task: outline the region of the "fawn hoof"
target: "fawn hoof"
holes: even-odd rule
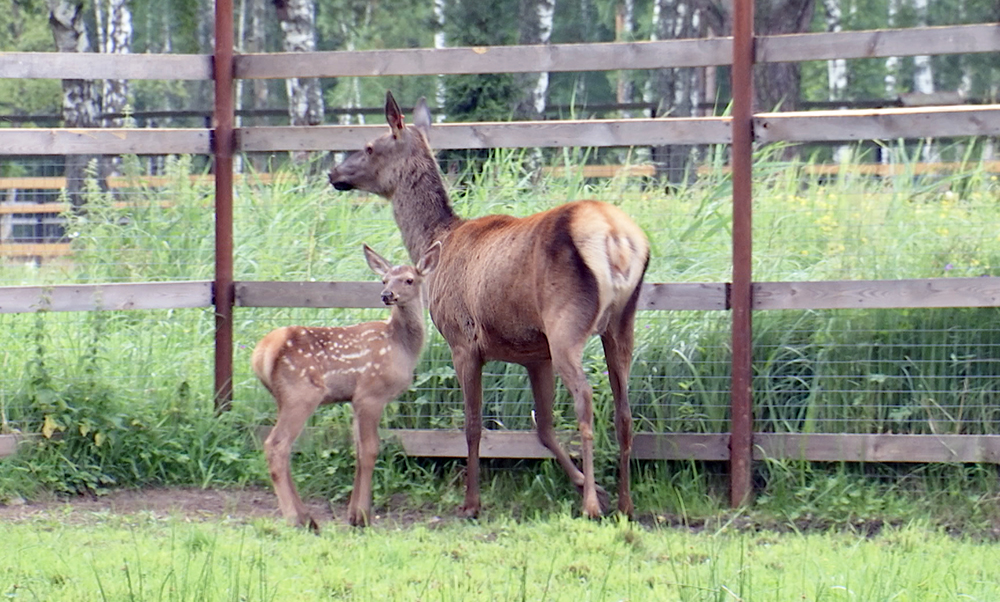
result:
[[[317,535],[320,535],[320,528],[317,522],[309,515],[302,515],[297,518],[295,527],[307,528],[311,532]]]
[[[598,507],[597,509],[592,508],[588,510],[586,500],[584,503],[584,514],[591,518],[598,518],[609,513],[611,506],[611,502],[610,497],[607,491],[599,485],[595,485]],[[577,486],[578,493],[583,494],[583,486]]]
[[[362,511],[349,511],[348,522],[352,527],[364,528],[370,525],[368,514]]]

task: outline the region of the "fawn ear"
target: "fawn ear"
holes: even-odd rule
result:
[[[414,108],[413,115],[413,122],[416,128],[424,134],[425,138],[429,139],[432,120],[431,114],[426,102],[426,98],[422,96]]]
[[[435,241],[427,250],[421,258],[416,267],[418,271],[422,275],[426,275],[434,271],[438,264],[442,245],[440,241]]]
[[[377,274],[383,277],[392,267],[390,263],[366,244],[364,244],[363,247],[366,260],[369,267]]]
[[[385,113],[386,119],[391,131],[393,137],[398,138],[400,133],[404,127],[404,117],[391,92],[387,90],[386,96]]]

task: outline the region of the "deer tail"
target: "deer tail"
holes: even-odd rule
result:
[[[251,365],[254,372],[267,390],[272,391],[272,375],[281,347],[287,339],[286,326],[274,330],[267,334],[256,346],[251,357]]]
[[[584,261],[596,278],[599,294],[599,315],[604,313],[609,307],[624,305],[642,282],[649,259],[649,243],[644,233],[627,215],[615,206],[596,202],[587,202],[574,220],[574,241]]]

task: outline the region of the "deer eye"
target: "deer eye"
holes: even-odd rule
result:
[[[371,155],[373,154],[373,148],[371,145],[367,145],[365,149],[366,154]]]
[[[412,285],[414,281],[412,278],[407,278],[406,280],[406,284],[408,285]]]

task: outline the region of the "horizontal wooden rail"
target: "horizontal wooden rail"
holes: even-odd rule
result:
[[[156,54],[127,54],[40,52],[4,52],[0,65],[0,79],[117,79],[140,80],[211,80],[213,76],[212,55]]]
[[[191,281],[185,282],[131,283],[6,287],[0,287],[0,313],[25,313],[41,311],[80,311],[197,308],[211,306],[213,282],[209,281]]]
[[[0,243],[0,257],[32,257],[49,258],[69,256],[72,252],[71,243]]]
[[[234,62],[235,78],[327,77],[597,71],[713,66],[730,64],[732,41],[729,37],[713,38],[630,42],[412,49],[235,55]],[[1000,52],[1000,26],[994,23],[940,27],[766,36],[757,37],[755,59],[757,63],[899,56]],[[212,80],[212,55],[67,53],[51,52],[8,52],[0,64],[0,79],[110,79],[151,80]]]
[[[911,435],[889,434],[811,434],[755,433],[753,437],[754,459],[773,459],[817,461],[926,463],[933,462],[976,463],[1000,463],[1000,435]],[[684,460],[725,461],[729,459],[729,433],[694,434],[690,433],[657,434],[635,433],[632,457],[638,460]],[[468,453],[464,432],[457,430],[394,430],[384,431],[384,438],[397,440],[409,456],[463,458]],[[553,458],[551,452],[539,443],[534,431],[502,431],[484,430],[479,454],[485,458],[523,458],[534,459]],[[576,454],[575,432],[560,432],[560,439]]]
[[[653,146],[667,144],[727,144],[731,141],[728,117],[693,118],[533,121],[509,122],[487,122],[471,124],[448,123],[433,126],[429,141],[436,150],[467,149],[561,147],[568,146],[601,147]],[[357,150],[387,130],[384,125],[364,126],[264,126],[237,129],[237,150],[245,152],[348,150]]]
[[[961,106],[794,112],[758,114],[754,116],[754,134],[757,142],[765,143],[781,141],[805,142],[810,141],[842,141],[915,138],[951,136],[1000,136],[1000,105]]]
[[[101,128],[85,129],[3,128],[3,144],[0,155],[91,155],[95,154],[114,155],[132,154],[145,155],[190,154],[211,154],[211,131],[206,129],[105,129]]]
[[[246,307],[379,308],[384,308],[379,296],[382,285],[376,282],[264,282],[240,281],[235,283],[236,292],[235,297],[237,306]],[[726,285],[719,283],[644,283],[638,308],[648,310],[726,310]]]
[[[947,278],[892,280],[804,282],[759,282],[753,284],[753,308],[757,310],[800,309],[843,309],[981,307],[1000,307],[1000,277],[974,277],[970,278]]]
[[[761,282],[753,284],[754,309],[763,310],[1000,307],[1000,277],[980,277],[869,281]],[[53,311],[84,311],[94,309],[140,309],[182,307],[204,307],[211,304],[211,282],[189,282],[129,283],[81,285],[62,285],[46,287],[0,287],[0,313],[32,312],[41,309]],[[235,285],[235,304],[240,307],[375,308],[384,308],[379,298],[380,284],[376,282],[312,282],[236,281]],[[638,309],[666,311],[727,311],[728,283],[644,283]]]
[[[978,463],[1000,464],[1000,435],[819,434],[755,433],[754,438],[754,460],[796,460],[822,462]],[[729,433],[672,433],[665,434],[637,433],[634,437],[632,458],[638,460],[676,460],[725,461],[729,459]],[[406,454],[413,457],[464,458],[467,453],[464,431],[455,430],[418,430],[389,429],[381,431],[382,439],[400,444]],[[548,459],[553,457],[550,451],[540,444],[534,431],[498,431],[485,429],[482,435],[480,454],[482,458],[509,459]],[[0,457],[12,456],[21,442],[32,439],[31,435],[15,433],[0,435]],[[578,455],[578,434],[574,431],[559,431],[556,435],[572,455]],[[259,441],[264,441],[270,427],[261,427],[256,434]],[[312,428],[303,432],[303,439],[315,434]],[[350,444],[349,435],[345,432],[345,446]]]
[[[65,177],[0,177],[0,190],[61,190],[66,188],[67,183]],[[111,189],[136,188],[160,188],[177,185],[177,177],[165,176],[141,175],[143,176],[114,176],[106,178],[103,182]],[[237,182],[268,184],[284,177],[290,180],[295,177],[289,174],[279,173],[274,174],[264,172],[251,174],[236,174],[234,177]],[[185,177],[191,184],[209,186],[214,185],[214,177],[210,174],[193,174]],[[5,206],[0,204],[0,214]],[[67,206],[53,203],[52,205]]]
[[[472,47],[258,54],[248,54],[235,56],[235,76],[247,79],[261,78],[432,75],[496,73],[606,71],[614,70],[717,66],[730,64],[732,57],[732,38],[722,37],[663,41]],[[823,60],[829,59],[1000,52],[1000,27],[994,24],[847,32],[801,34],[757,37],[754,57],[757,63]]]

